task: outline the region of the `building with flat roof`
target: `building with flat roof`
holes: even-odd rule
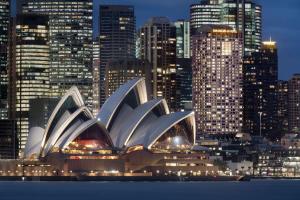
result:
[[[192,48],[193,90],[193,108],[195,112],[195,116],[197,128],[197,136],[221,134],[233,134],[240,133],[242,130],[243,109],[242,82],[243,77],[242,62],[243,51],[242,44],[242,38],[239,32],[228,26],[218,25],[208,25],[198,29],[198,33],[192,36]]]

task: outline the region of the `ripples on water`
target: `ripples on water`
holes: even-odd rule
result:
[[[240,182],[152,182],[0,182],[0,200],[66,200],[70,199],[75,200],[110,200],[117,199],[124,200],[128,199],[133,200],[158,200],[162,199],[171,200],[183,199],[208,200],[291,200],[300,200],[300,181],[285,181],[262,181]]]

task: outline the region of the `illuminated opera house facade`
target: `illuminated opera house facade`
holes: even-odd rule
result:
[[[148,175],[162,174],[193,173],[197,174],[212,173],[217,170],[209,161],[206,153],[193,150],[196,134],[194,112],[180,112],[170,113],[167,103],[164,99],[149,99],[144,78],[136,78],[124,84],[110,96],[100,110],[97,116],[94,116],[86,106],[78,89],[73,87],[62,97],[50,117],[45,129],[36,126],[30,130],[27,143],[24,151],[23,160],[28,175],[64,175],[98,175],[117,174],[122,175],[138,173]]]

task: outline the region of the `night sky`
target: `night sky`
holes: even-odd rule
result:
[[[300,73],[300,64],[298,60],[300,60],[299,48],[300,46],[300,0],[256,0],[263,8],[263,39],[269,39],[270,37],[277,42],[279,53],[279,79],[289,79],[293,73]],[[189,4],[201,1],[199,0],[94,0],[95,10],[95,18],[98,19],[99,4],[125,4],[134,5],[137,21],[137,27],[139,27],[151,17],[156,16],[164,16],[168,17],[172,20],[181,19],[188,19],[189,15]],[[95,34],[98,34],[98,20],[95,20],[94,26],[95,26]]]

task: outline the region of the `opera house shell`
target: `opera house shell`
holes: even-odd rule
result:
[[[51,115],[45,128],[35,127],[31,129],[28,137],[28,141],[24,151],[24,159],[40,158],[44,158],[54,153],[59,153],[65,155],[96,155],[105,154],[105,152],[113,152],[118,155],[125,154],[136,149],[145,149],[151,151],[164,152],[169,151],[176,152],[191,149],[195,142],[195,121],[193,112],[180,112],[170,113],[167,103],[164,99],[154,99],[150,100],[146,90],[145,80],[142,78],[138,78],[129,81],[123,85],[109,97],[99,111],[98,115],[94,116],[85,104],[79,91],[76,87],[72,87],[61,99]]]

